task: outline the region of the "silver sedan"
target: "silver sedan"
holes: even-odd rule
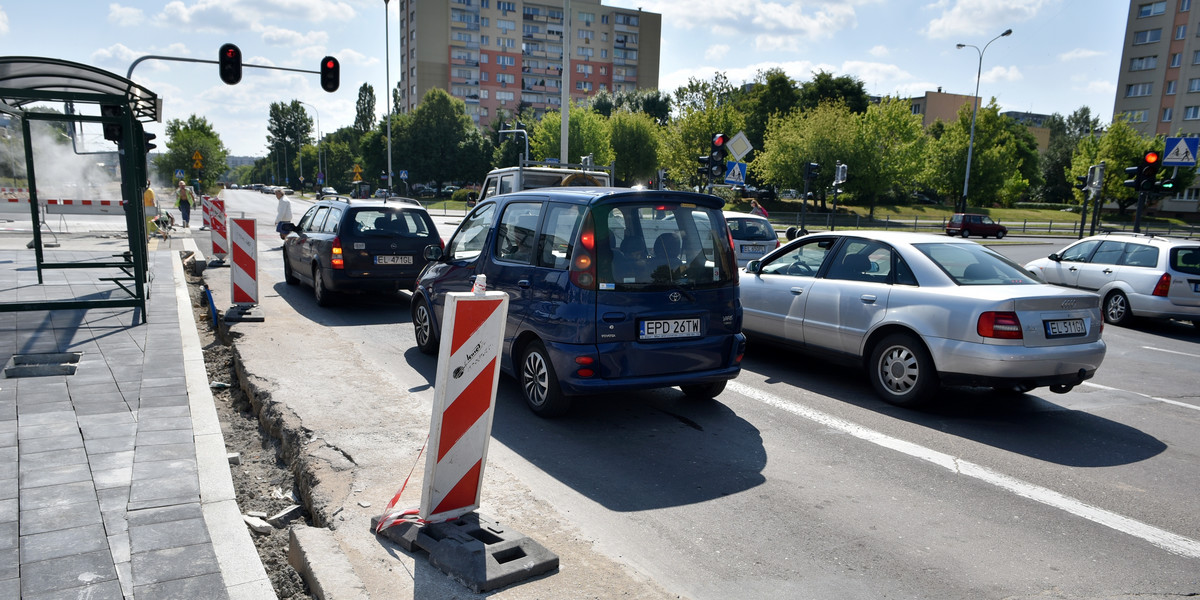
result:
[[[747,266],[739,284],[744,314],[743,330],[749,337],[781,342],[830,358],[865,367],[876,394],[895,405],[912,406],[929,400],[941,385],[987,386],[1020,393],[1043,385],[1062,394],[1093,375],[1107,351],[1101,335],[1103,325],[1099,296],[1040,283],[1031,274],[994,251],[972,241],[908,232],[857,231],[815,234],[799,238]]]

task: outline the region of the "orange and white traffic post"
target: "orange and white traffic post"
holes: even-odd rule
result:
[[[262,315],[255,310],[258,300],[256,219],[235,218],[228,220],[230,239],[232,247],[231,260],[231,285],[233,306],[225,315],[225,321],[264,321]]]
[[[228,253],[228,245],[226,221],[225,206],[224,199],[220,197],[214,197],[211,201],[211,213],[209,219],[212,248],[212,254],[215,258],[215,262],[219,263],[223,263]]]

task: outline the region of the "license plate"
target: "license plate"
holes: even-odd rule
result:
[[[375,264],[382,265],[409,265],[413,264],[413,257],[409,255],[377,255],[375,258]]]
[[[1068,319],[1064,320],[1052,320],[1044,321],[1047,338],[1081,336],[1086,335],[1086,330],[1083,319]]]
[[[700,318],[695,318],[681,319],[646,320],[640,322],[639,338],[643,340],[681,338],[694,337],[700,336]]]
[[[765,253],[767,249],[765,245],[742,245],[742,252],[751,253]]]

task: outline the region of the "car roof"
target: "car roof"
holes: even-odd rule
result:
[[[1096,235],[1088,237],[1078,241],[1113,239],[1123,239],[1126,241],[1136,241],[1144,243],[1151,243],[1174,246],[1178,245],[1189,246],[1200,245],[1200,240],[1192,238],[1186,238],[1163,236],[1148,234],[1128,232],[1106,232]]]
[[[859,237],[884,242],[895,245],[908,245],[926,243],[935,243],[973,245],[980,245],[972,240],[938,234],[907,231],[877,230],[854,230],[850,231],[815,232],[796,239],[814,238],[827,236],[848,237]]]
[[[745,218],[761,220],[770,222],[767,218],[760,215],[736,211],[723,211],[723,215],[727,218]]]
[[[390,197],[383,199],[379,198],[353,199],[348,196],[340,195],[326,195],[318,204],[323,205],[344,204],[354,207],[397,207],[409,209],[417,209],[425,211],[425,208],[416,200],[404,197]]]
[[[502,202],[514,201],[521,198],[553,196],[556,200],[575,201],[581,203],[593,203],[601,199],[626,197],[635,198],[640,196],[677,201],[702,201],[710,205],[714,203],[718,206],[724,205],[724,201],[716,196],[683,191],[638,189],[617,187],[578,186],[580,187],[555,187],[533,188],[490,197],[486,200],[496,200]]]

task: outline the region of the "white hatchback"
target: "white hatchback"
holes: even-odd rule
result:
[[[735,254],[739,267],[744,267],[752,260],[758,259],[780,246],[778,235],[767,218],[754,214],[726,211],[724,215],[733,238],[733,245]]]
[[[1135,317],[1165,318],[1187,320],[1200,328],[1200,241],[1135,234],[1103,234],[1082,239],[1060,251],[1027,264],[1026,268],[1051,284],[1093,291],[1103,298],[1102,308],[1105,320],[1113,325],[1126,325]]]

